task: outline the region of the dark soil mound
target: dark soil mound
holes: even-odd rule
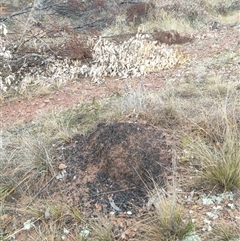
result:
[[[171,149],[166,142],[166,136],[163,132],[153,127],[132,123],[112,123],[114,124],[101,125],[92,133],[86,137],[80,136],[76,136],[71,144],[63,148],[64,161],[67,166],[67,177],[64,181],[60,182],[61,189],[67,198],[68,202],[74,205],[80,205],[87,208],[104,208],[104,210],[118,210],[115,205],[124,211],[129,210],[133,211],[133,207],[141,207],[146,200],[147,188],[151,188],[154,179],[158,183],[163,184],[163,177],[168,171],[168,169],[171,165]]]

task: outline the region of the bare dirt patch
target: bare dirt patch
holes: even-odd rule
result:
[[[59,110],[66,108],[71,108],[82,102],[87,103],[95,99],[99,99],[108,97],[114,94],[121,94],[124,88],[124,86],[129,84],[129,80],[123,79],[119,80],[108,78],[106,82],[100,85],[92,83],[89,79],[81,79],[75,82],[69,83],[65,86],[61,87],[60,89],[49,94],[32,97],[28,99],[20,99],[9,102],[4,102],[0,105],[1,121],[1,125],[3,128],[7,128],[14,124],[18,124],[24,122],[28,122],[35,118],[39,115],[43,113]],[[138,78],[131,78],[131,87],[137,86],[139,82],[144,83],[144,87],[148,90],[152,90],[156,91],[164,87],[164,82],[162,78],[158,76],[152,76],[150,77],[144,77],[139,80]]]
[[[61,189],[64,198],[70,205],[74,205],[80,206],[89,213],[101,210],[106,213],[113,211],[130,211],[134,213],[146,203],[147,199],[147,189],[153,187],[153,180],[160,184],[164,185],[164,179],[167,176],[172,164],[171,159],[171,148],[169,144],[167,134],[162,130],[156,128],[135,123],[114,123],[110,124],[102,124],[93,132],[85,138],[82,136],[76,136],[70,145],[61,146],[59,149],[63,156],[62,160],[67,166],[67,172],[66,177],[63,181],[58,180],[51,186],[55,189]],[[58,196],[58,190],[54,193]]]

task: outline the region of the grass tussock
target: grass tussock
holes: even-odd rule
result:
[[[229,191],[238,190],[240,187],[240,140],[239,117],[238,98],[235,98],[231,99],[228,95],[225,99],[222,106],[219,106],[219,110],[205,116],[205,125],[203,121],[199,124],[199,128],[204,134],[202,139],[199,135],[191,145],[191,152],[195,159],[195,161],[201,167],[199,173],[201,178],[207,186],[211,186],[219,189],[222,191]]]
[[[92,223],[91,226],[91,232],[90,236],[88,240],[91,241],[112,241],[116,240],[114,238],[113,225],[110,221],[105,218],[101,219],[100,222],[98,221]]]
[[[213,232],[216,238],[221,241],[236,241],[240,240],[240,232],[238,227],[236,226],[229,226],[231,225],[224,223],[226,224],[221,224],[217,227],[213,229],[215,230]]]
[[[49,147],[48,143],[42,138],[38,137],[34,137],[28,134],[24,135],[16,135],[12,133],[6,133],[3,135],[8,135],[10,143],[4,143],[3,147],[2,156],[5,164],[1,170],[1,176],[0,180],[1,186],[1,200],[3,200],[9,196],[15,195],[19,196],[23,196],[27,193],[34,193],[38,189],[38,185],[43,185],[50,178],[55,175],[54,162],[54,158]]]
[[[1,171],[1,176],[0,180],[1,186],[5,192],[5,196],[1,191],[1,199],[5,198],[11,194],[23,196],[27,194],[27,193],[31,195],[38,192],[40,186],[44,186],[52,178],[56,175],[56,161],[52,151],[52,148],[48,138],[38,135],[34,135],[31,133],[23,131],[22,133],[5,133],[8,137],[11,143],[5,143],[3,151],[3,157],[5,161],[5,165]],[[10,190],[7,192],[6,190]]]
[[[200,163],[201,169],[199,173],[200,176],[204,182],[204,183],[217,188],[223,191],[231,191],[236,190],[240,188],[240,149],[239,136],[235,136],[236,133],[228,133],[226,138],[223,143],[216,142],[215,144],[209,144],[200,140],[192,146],[196,149],[194,150],[196,160]]]
[[[183,214],[181,205],[177,203],[176,194],[168,195],[165,191],[158,189],[154,189],[154,195],[149,200],[153,200],[153,204],[155,209],[153,215],[145,220],[145,222],[142,227],[145,234],[144,240],[149,241],[177,240],[181,240],[186,237],[190,235],[194,230],[194,224],[190,221],[186,221]]]

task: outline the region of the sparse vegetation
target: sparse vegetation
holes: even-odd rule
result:
[[[74,107],[51,111],[38,116],[31,121],[8,127],[2,124],[0,147],[0,240],[34,240],[107,241],[134,240],[159,241],[163,240],[188,241],[209,240],[238,241],[240,237],[239,230],[239,202],[238,198],[240,186],[240,120],[239,51],[239,43],[232,43],[229,48],[219,48],[214,35],[224,39],[225,29],[239,29],[239,2],[231,0],[192,1],[188,4],[177,1],[158,1],[135,3],[99,0],[83,2],[76,0],[51,2],[51,7],[49,1],[25,1],[26,6],[18,1],[4,1],[2,8],[17,13],[8,18],[2,15],[1,9],[0,42],[0,99],[4,105],[23,97],[31,99],[35,95],[52,93],[72,81],[81,82],[81,78],[89,77],[105,86],[102,80],[113,81],[107,78],[127,78],[122,89],[100,100],[94,97],[92,101],[83,101]],[[97,203],[92,203],[92,210],[83,210],[81,204],[75,206],[68,198],[72,195],[81,200],[81,193],[73,193],[81,183],[69,187],[68,196],[63,196],[62,183],[74,181],[78,173],[66,173],[64,164],[66,147],[79,145],[73,137],[80,135],[88,137],[99,124],[122,121],[140,123],[147,126],[164,129],[170,141],[169,152],[173,151],[170,146],[174,146],[178,163],[162,177],[165,185],[156,184],[154,190],[145,184],[149,194],[148,200],[137,214],[132,214],[131,210],[122,211],[121,203],[110,203],[109,192]],[[153,76],[156,82],[164,81],[164,86],[160,89],[154,88],[145,80],[145,76]],[[108,180],[111,187],[110,177],[102,175],[98,180]],[[218,195],[227,193],[223,204]],[[170,180],[177,184],[170,188],[166,185]],[[103,195],[95,186],[93,189],[97,196]],[[94,210],[98,211],[101,215],[88,214]],[[213,199],[205,197],[216,193]],[[140,80],[134,85],[134,77]],[[226,213],[231,213],[231,220]],[[59,169],[61,163],[64,169]]]

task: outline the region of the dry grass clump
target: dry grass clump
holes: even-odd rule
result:
[[[136,87],[135,88],[130,85],[127,85],[127,83],[124,87],[124,92],[122,95],[120,100],[121,112],[124,113],[128,112],[130,114],[134,114],[135,112],[136,116],[139,112],[144,111],[147,109],[148,101],[149,97],[142,83],[141,83]]]
[[[219,226],[214,228],[213,232],[216,238],[221,241],[239,241],[240,239],[240,234],[239,227],[235,226],[230,226],[229,224],[223,223],[225,224],[219,224]]]
[[[177,173],[176,168],[176,154],[174,154],[173,163],[173,177],[172,184],[165,182],[165,188],[161,187],[156,183],[154,181],[154,189],[149,191],[149,200],[146,206],[148,211],[146,218],[143,218],[143,222],[140,229],[144,232],[144,240],[148,241],[187,240],[189,236],[192,238],[195,234],[195,226],[193,222],[186,217],[183,213],[183,206],[180,205],[178,201],[178,194],[177,196],[178,189],[176,183],[176,177]],[[151,210],[153,207],[153,213]]]
[[[222,143],[216,142],[213,144],[201,141],[202,140],[196,140],[196,142],[193,146],[196,160],[201,167],[199,174],[204,182],[205,183],[213,187],[217,187],[223,191],[229,191],[236,190],[240,188],[240,146],[239,139],[240,141],[239,133],[235,133],[236,129],[230,132],[226,133],[224,139]]]
[[[55,144],[57,139],[69,140],[71,132],[66,128],[70,128],[69,123],[72,118],[68,115],[64,120],[59,116],[55,116],[55,121],[51,120],[54,124],[54,128],[50,125],[50,121],[43,117],[35,124],[24,125],[3,131],[2,138],[3,139],[1,157],[2,168],[0,171],[1,175],[0,179],[1,189],[0,199],[10,198],[15,199],[16,195],[19,198],[27,195],[31,196],[40,194],[53,178],[57,175],[58,165],[53,149],[53,140]]]
[[[90,224],[90,228],[91,232],[89,238],[86,240],[93,241],[112,241],[116,240],[114,236],[114,228],[112,223],[106,218],[101,218],[100,220],[93,222]]]
[[[4,143],[3,145],[2,158],[5,163],[1,172],[1,176],[0,181],[2,189],[1,194],[1,200],[3,200],[9,196],[14,199],[16,195],[19,197],[29,194],[38,193],[39,189],[39,186],[44,186],[52,177],[56,175],[55,161],[49,143],[43,138],[30,135],[25,133],[24,135],[20,135],[16,136],[12,135],[9,138],[10,143]]]
[[[76,134],[78,133],[77,122],[77,117],[80,111],[76,109],[72,109],[70,110],[64,110],[58,113],[54,112],[44,117],[42,121],[43,131],[49,135],[51,135],[51,140],[55,143],[60,140],[60,141],[71,142],[71,138]]]
[[[144,240],[148,241],[152,241],[181,240],[190,235],[194,232],[194,224],[190,221],[184,220],[183,212],[181,205],[177,204],[176,193],[176,189],[172,195],[168,194],[163,190],[154,188],[154,194],[150,198],[149,203],[153,204],[155,209],[152,215],[144,221],[144,225],[143,223],[142,229],[145,233]]]
[[[200,176],[204,183],[209,187],[209,185],[222,191],[229,191],[238,190],[240,187],[240,134],[239,117],[240,111],[238,107],[239,105],[239,99],[235,97],[239,93],[235,93],[233,97],[227,95],[223,105],[219,107],[218,111],[205,113],[204,120],[200,121],[198,125],[199,133],[203,133],[195,139],[191,146],[191,152],[195,159],[195,163],[201,167],[199,173]]]
[[[143,80],[137,86],[125,85],[124,91],[121,97],[112,104],[118,108],[124,116],[131,117],[133,121],[137,118],[145,123],[150,123],[154,125],[154,126],[158,126],[173,130],[183,130],[188,131],[183,127],[189,124],[189,118],[196,115],[196,102],[199,103],[200,91],[195,89],[194,85],[184,85],[182,89],[180,88],[174,88],[171,84],[165,87],[164,91],[154,92],[150,92],[146,91]]]

